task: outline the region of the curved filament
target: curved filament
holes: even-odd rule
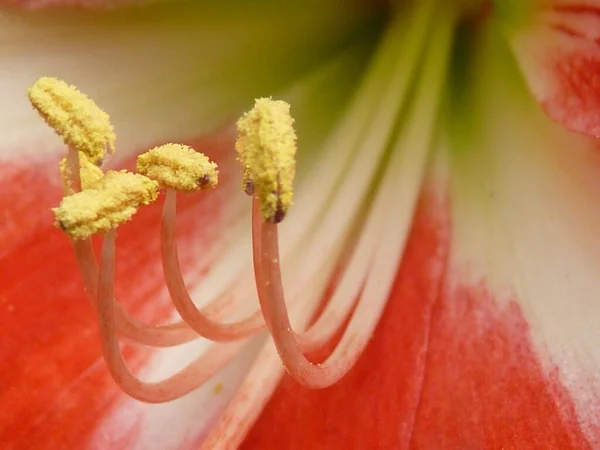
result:
[[[116,326],[119,334],[133,343],[157,347],[171,347],[184,344],[199,337],[185,322],[178,322],[166,325],[149,325],[131,316],[115,298],[113,302]],[[72,242],[78,265],[91,300],[95,303],[97,298],[99,268],[92,247],[91,239]]]
[[[159,382],[145,382],[138,379],[129,369],[121,353],[118,340],[114,298],[115,244],[115,230],[106,233],[102,249],[100,270],[96,303],[103,354],[108,368],[114,380],[123,391],[135,399],[149,403],[161,403],[170,401],[181,397],[201,386],[232,359],[244,345],[245,341],[228,344],[216,344],[180,371],[169,377]]]
[[[252,335],[264,328],[265,324],[260,309],[258,309],[246,318],[239,321],[228,323],[222,323],[211,318],[205,313],[198,309],[191,298],[186,288],[180,268],[176,240],[176,192],[172,189],[167,189],[166,199],[163,208],[161,239],[162,260],[165,279],[170,294],[175,307],[185,322],[198,334],[208,339],[224,342],[241,339]]]
[[[343,352],[339,351],[348,338],[345,334],[341,343],[331,356],[322,364],[313,364],[306,358],[290,323],[284,296],[279,261],[278,238],[277,225],[264,222],[260,215],[258,200],[254,198],[253,203],[252,219],[253,252],[256,283],[259,299],[265,320],[275,343],[279,354],[287,370],[299,383],[312,388],[324,388],[330,386],[342,378],[352,366],[360,352]]]

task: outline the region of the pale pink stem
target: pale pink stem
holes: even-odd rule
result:
[[[180,371],[162,381],[149,383],[141,381],[129,370],[120,350],[118,339],[114,303],[115,240],[116,230],[111,230],[105,236],[101,253],[101,262],[98,286],[98,294],[96,302],[103,355],[110,373],[117,384],[123,391],[135,399],[148,403],[163,403],[179,398],[198,388],[229,362],[244,345],[245,341],[228,344],[216,344],[194,361]]]
[[[157,347],[171,347],[186,343],[199,337],[185,322],[178,322],[166,325],[150,325],[142,322],[128,314],[118,301],[113,299],[116,325],[119,334],[133,343]],[[98,276],[99,270],[90,239],[73,241],[72,242],[77,262],[90,298],[95,305],[97,296]]]
[[[74,193],[80,192],[81,188],[80,160],[78,150],[70,146],[67,155],[67,161],[68,171],[72,178],[72,179],[67,181],[67,184],[70,180],[71,184],[71,187]]]
[[[176,240],[176,191],[172,189],[167,189],[166,197],[163,207],[161,238],[162,261],[165,280],[175,308],[186,323],[198,334],[210,340],[224,342],[236,340],[251,336],[264,328],[265,324],[260,309],[258,309],[247,317],[241,320],[229,323],[223,323],[210,317],[204,312],[196,307],[186,288],[180,268]],[[205,308],[211,308],[210,304]]]
[[[253,256],[256,283],[259,299],[265,320],[284,365],[288,371],[299,383],[312,388],[324,388],[330,386],[339,380],[348,372],[361,352],[354,350],[361,346],[348,346],[353,351],[343,351],[353,339],[345,332],[340,343],[334,352],[323,364],[314,365],[305,357],[290,323],[282,285],[279,258],[277,225],[265,222],[260,215],[258,200],[254,198],[252,216]]]

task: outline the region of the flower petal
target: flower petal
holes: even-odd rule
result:
[[[451,114],[452,214],[453,219],[452,252],[442,297],[434,318],[429,349],[429,365],[419,413],[421,419],[418,446],[433,445],[432,436],[441,437],[449,447],[475,446],[489,448],[528,446],[532,448],[592,448],[600,439],[598,370],[600,359],[596,343],[600,337],[596,324],[600,311],[595,299],[600,289],[597,273],[600,266],[596,229],[599,222],[597,164],[593,165],[596,141],[566,131],[542,115],[531,100],[506,47],[492,30],[479,38],[473,61],[467,62],[466,81],[473,94],[455,101]]]
[[[590,165],[592,141],[565,132],[542,116],[528,97],[507,50],[497,36],[492,41],[471,35],[468,39],[479,55],[474,69],[461,52],[455,63],[468,67],[459,74],[468,78],[454,84],[454,102],[464,101],[449,116],[458,118],[452,130],[453,139],[442,148],[438,169],[449,176],[448,192],[430,185],[425,188],[395,287],[377,332],[356,367],[338,384],[321,392],[299,388],[291,379],[285,378],[246,441],[245,448],[345,448],[349,449],[428,448],[594,448],[599,440],[597,323],[598,257],[595,220],[597,216],[597,163]],[[477,97],[464,96],[463,86],[476,89]],[[446,145],[451,145],[450,162],[444,163]]]
[[[344,14],[340,14],[339,0],[324,2],[212,2],[188,1],[152,5],[146,8],[93,13],[73,10],[62,12],[27,12],[12,10],[0,12],[0,60],[6,69],[0,73],[0,158],[22,158],[26,155],[61,152],[61,142],[37,116],[25,99],[25,89],[41,76],[56,76],[76,85],[110,114],[117,132],[118,156],[173,138],[189,139],[203,134],[232,119],[258,96],[267,96],[283,89],[325,60],[356,41],[356,32],[371,23],[373,9],[358,1],[344,7]]]
[[[600,0],[562,0],[540,1],[532,2],[538,5],[523,18],[509,20],[509,38],[531,90],[549,116],[572,130],[600,137]],[[522,8],[517,2],[513,2],[517,9]]]

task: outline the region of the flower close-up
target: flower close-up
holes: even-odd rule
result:
[[[600,179],[600,0],[289,0],[0,0],[0,449],[41,449],[291,449],[596,449],[600,444]]]

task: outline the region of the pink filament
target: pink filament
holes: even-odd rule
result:
[[[158,403],[167,402],[183,396],[201,386],[232,359],[239,351],[246,341],[239,341],[235,343],[213,345],[210,349],[180,371],[162,381],[150,383],[141,381],[129,370],[120,350],[117,333],[117,323],[115,313],[114,290],[115,252],[115,231],[111,230],[105,235],[101,255],[101,262],[96,303],[103,354],[108,368],[115,381],[122,390],[135,399],[149,403]]]
[[[172,324],[152,326],[142,322],[128,314],[119,302],[114,298],[114,310],[116,327],[120,335],[134,343],[157,347],[170,347],[189,342],[199,337],[185,322],[177,322]],[[72,242],[78,265],[90,297],[94,303],[97,297],[98,276],[99,270],[90,239]]]
[[[304,350],[298,342],[298,337],[293,331],[290,323],[284,296],[279,262],[278,235],[277,225],[265,222],[260,215],[258,200],[254,198],[252,216],[253,253],[256,284],[260,303],[267,326],[270,331],[280,356],[287,370],[299,383],[312,388],[324,388],[332,385],[342,378],[350,369],[360,354],[360,346],[351,345],[353,338],[345,333],[340,343],[331,356],[322,364],[312,364],[304,355]]]
[[[121,335],[134,343],[157,347],[167,347],[176,346],[194,340],[199,336],[184,322],[179,322],[174,324],[154,326],[146,324],[129,315],[115,298],[114,303],[116,326]],[[86,289],[92,302],[96,302],[98,285],[98,265],[92,248],[91,239],[72,241],[77,263],[82,274]],[[72,180],[71,180],[73,192],[79,192],[81,188],[80,161],[79,153],[75,148],[69,148],[67,156],[67,163]]]
[[[68,173],[72,178],[71,183],[72,181],[72,188],[74,192],[80,192],[81,188],[80,159],[78,150],[70,147],[67,154],[67,159]]]
[[[260,309],[258,309],[246,318],[239,321],[228,323],[222,323],[211,318],[196,307],[187,290],[180,269],[176,241],[176,192],[172,189],[167,189],[166,199],[163,208],[161,236],[162,261],[165,280],[174,305],[180,315],[189,326],[200,335],[214,341],[226,342],[241,339],[252,335],[259,331],[265,326]],[[214,307],[214,302],[206,307],[208,308]]]

